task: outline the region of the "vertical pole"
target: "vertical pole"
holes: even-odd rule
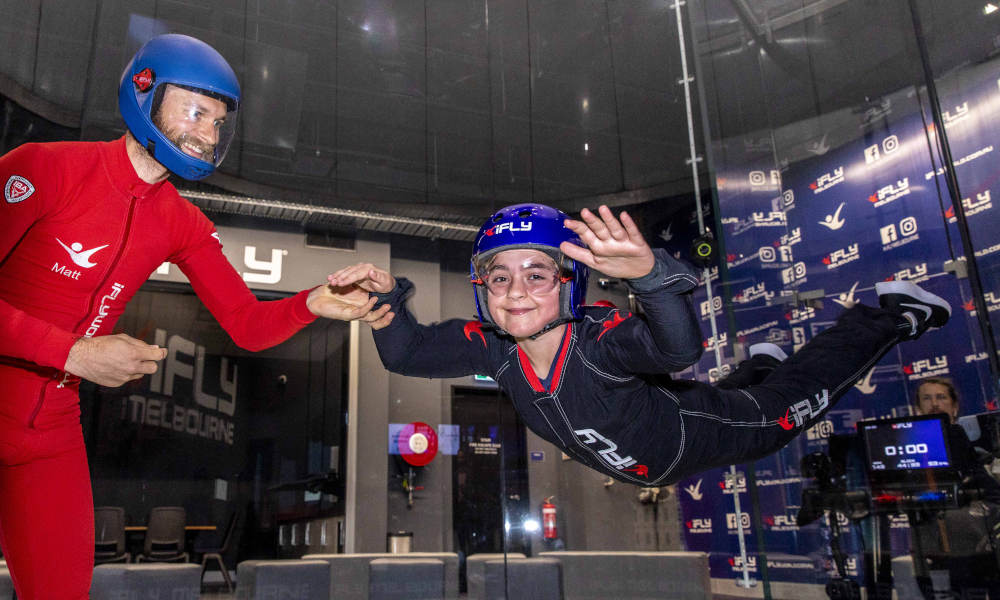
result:
[[[672,6],[676,15],[679,51],[681,60],[682,76],[680,83],[684,90],[690,158],[686,161],[690,164],[694,190],[699,235],[704,235],[706,230],[703,216],[698,168],[698,163],[702,160],[698,155],[695,141],[693,115],[690,88],[690,84],[693,79],[688,72],[685,40],[681,7],[686,3],[682,0],[676,0]],[[748,589],[752,585],[749,574],[749,567],[747,558],[745,534],[742,519],[742,511],[737,482],[736,466],[731,464],[727,479],[731,482],[736,516],[737,532],[742,568],[742,586]],[[721,348],[718,329],[712,304],[713,296],[711,282],[711,271],[707,266],[702,273],[709,306],[709,318],[714,348],[716,367],[721,369],[722,363]]]

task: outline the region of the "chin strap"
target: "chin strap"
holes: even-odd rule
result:
[[[528,336],[529,339],[534,340],[541,336],[541,335],[562,324],[572,321],[573,319],[569,317],[561,317],[551,322],[545,326],[540,330],[534,334]]]

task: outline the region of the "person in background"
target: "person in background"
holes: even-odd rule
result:
[[[319,316],[341,319],[379,317],[371,302],[345,303],[325,283],[287,299],[259,303],[224,256],[213,224],[166,180],[170,172],[193,181],[207,176],[221,163],[234,136],[241,95],[236,76],[224,58],[206,43],[187,36],[171,34],[150,39],[136,54],[122,75],[117,102],[128,132],[112,142],[61,142],[21,145],[0,158],[0,182],[4,187],[4,201],[0,203],[0,422],[0,543],[19,599],[87,599],[94,561],[94,518],[92,492],[80,418],[78,389],[81,378],[112,388],[154,372],[167,350],[111,330],[130,298],[162,261],[174,262],[186,274],[195,292],[239,346],[256,351],[282,342]]]
[[[941,413],[948,415],[950,423],[955,423],[959,410],[959,400],[954,384],[950,379],[941,377],[929,377],[921,381],[915,394],[915,413],[922,415]]]

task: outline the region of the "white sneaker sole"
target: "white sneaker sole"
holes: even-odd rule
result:
[[[932,293],[926,291],[911,282],[905,281],[890,281],[888,282],[879,282],[875,284],[875,290],[878,296],[893,294],[905,295],[915,299],[926,304],[939,307],[945,310],[950,318],[952,313],[950,304],[942,298]],[[900,306],[915,308],[911,305],[901,303]],[[923,307],[917,307],[925,310]]]
[[[750,356],[765,355],[772,357],[779,361],[783,361],[788,358],[787,354],[778,346],[772,343],[764,342],[751,345],[748,350]]]

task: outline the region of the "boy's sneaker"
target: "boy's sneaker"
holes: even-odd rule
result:
[[[924,290],[909,281],[876,282],[875,288],[880,304],[884,309],[900,318],[901,338],[905,340],[917,339],[928,328],[944,326],[951,314],[950,304],[942,298]]]
[[[773,358],[779,362],[783,362],[788,356],[780,347],[772,343],[764,342],[751,345],[748,350],[751,357],[758,356],[768,356]]]

